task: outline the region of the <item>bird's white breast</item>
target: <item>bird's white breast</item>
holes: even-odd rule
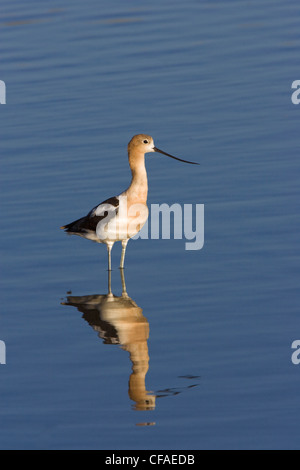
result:
[[[98,237],[102,242],[109,241],[117,241],[128,240],[137,234],[142,228],[147,221],[149,212],[146,204],[137,202],[133,203],[125,196],[120,195],[119,198],[119,205],[117,208],[107,204],[99,206],[94,214],[100,216],[105,214],[105,217],[98,223],[96,231]]]

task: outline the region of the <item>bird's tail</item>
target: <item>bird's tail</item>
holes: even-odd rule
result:
[[[65,230],[66,230],[67,233],[76,233],[80,231],[81,231],[81,222],[85,220],[85,218],[82,218],[75,221],[60,227],[60,229]]]

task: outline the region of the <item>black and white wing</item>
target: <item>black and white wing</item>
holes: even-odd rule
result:
[[[99,222],[105,218],[109,216],[114,216],[118,214],[120,201],[118,196],[114,197],[110,198],[95,207],[90,211],[88,215],[60,228],[66,230],[66,233],[89,237],[94,238],[96,234],[96,229]]]

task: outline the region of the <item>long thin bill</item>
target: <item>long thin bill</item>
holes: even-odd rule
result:
[[[164,152],[161,150],[155,147],[154,146],[154,151],[162,154],[169,157],[182,162],[195,165],[199,165],[199,163],[189,161],[181,159]]]

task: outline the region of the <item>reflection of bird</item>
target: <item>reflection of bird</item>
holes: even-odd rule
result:
[[[155,408],[155,395],[149,394],[146,390],[145,379],[149,366],[149,359],[147,342],[149,335],[149,323],[142,313],[142,309],[128,296],[125,283],[124,271],[120,269],[123,289],[122,295],[118,297],[112,294],[111,287],[111,272],[109,272],[109,279],[108,294],[104,295],[90,295],[78,297],[68,296],[64,305],[76,306],[79,311],[83,313],[83,318],[88,322],[104,341],[105,344],[120,344],[123,349],[129,352],[132,365],[132,372],[129,379],[129,398],[135,402],[135,409],[140,410],[150,410]]]
[[[129,188],[118,196],[114,196],[98,205],[91,210],[88,215],[62,227],[67,233],[78,235],[96,242],[106,244],[108,251],[108,269],[111,270],[111,251],[113,246],[116,241],[122,241],[122,251],[120,267],[124,268],[125,253],[128,241],[139,232],[148,219],[147,197],[148,191],[147,173],[145,167],[145,153],[158,152],[167,156],[186,163],[197,164],[196,163],[183,160],[168,154],[156,148],[152,137],[144,134],[140,134],[133,137],[128,146],[129,163],[132,174],[132,180]]]

